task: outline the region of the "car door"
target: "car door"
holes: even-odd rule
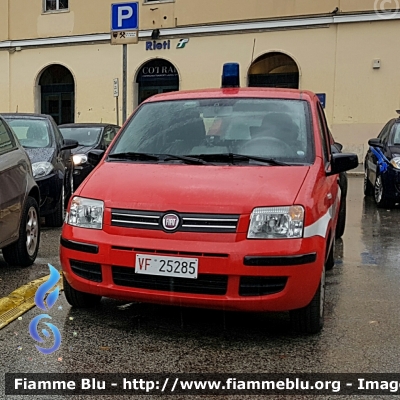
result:
[[[13,238],[17,238],[23,205],[25,200],[25,192],[27,184],[27,178],[30,168],[26,157],[23,157],[22,150],[16,144],[15,138],[2,119],[0,119],[0,246],[7,242],[12,242]]]
[[[332,217],[334,226],[336,226],[340,203],[339,188],[339,174],[326,176],[322,181],[322,186],[320,189],[320,198],[321,206],[323,205],[324,209],[327,210]],[[320,136],[321,140],[322,151],[325,168],[327,172],[330,170],[331,154],[331,144],[329,136],[329,131],[323,109],[318,102],[317,104]]]
[[[368,177],[372,185],[374,185],[376,180],[377,168],[378,159],[369,149],[366,158],[366,167],[368,170]],[[387,155],[389,135],[393,127],[395,120],[390,120],[384,127],[378,136],[378,137],[385,146],[385,150],[382,152]]]

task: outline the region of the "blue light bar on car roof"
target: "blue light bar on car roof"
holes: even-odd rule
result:
[[[223,65],[222,82],[221,88],[235,87],[240,87],[239,63],[227,63]]]

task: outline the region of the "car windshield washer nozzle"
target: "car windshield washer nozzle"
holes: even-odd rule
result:
[[[222,82],[221,88],[236,88],[240,87],[239,63],[227,63],[223,65]]]

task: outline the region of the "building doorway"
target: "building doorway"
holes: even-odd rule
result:
[[[41,113],[51,115],[57,124],[62,124],[74,122],[75,85],[73,76],[69,70],[61,65],[56,64],[48,67],[43,71],[40,77],[39,82],[41,97]]]
[[[272,52],[263,55],[256,59],[249,68],[248,77],[248,87],[265,87],[288,88],[299,89],[299,70],[295,61],[289,56],[285,54],[277,52]]]
[[[141,66],[137,75],[136,81],[138,84],[138,104],[142,103],[146,99],[156,94],[170,92],[179,90],[179,76],[178,72],[172,63],[164,59],[154,59],[147,62]]]

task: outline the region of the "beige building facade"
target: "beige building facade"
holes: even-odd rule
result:
[[[377,135],[386,121],[396,115],[395,109],[400,109],[400,54],[397,49],[400,32],[400,13],[395,10],[380,15],[375,10],[382,4],[388,7],[390,2],[369,0],[323,0],[316,2],[309,0],[199,0],[151,1],[139,0],[139,43],[127,45],[127,115],[149,95],[167,91],[219,87],[224,62],[240,63],[241,86],[255,86],[296,87],[317,92],[324,100],[327,117],[336,140],[344,144],[346,150],[358,152],[361,160],[367,149],[367,140]],[[0,0],[1,9],[0,18],[0,112],[43,112],[52,114],[57,122],[113,122],[122,121],[123,46],[110,44],[111,1],[99,0]],[[118,110],[115,94],[115,79],[119,80]]]

